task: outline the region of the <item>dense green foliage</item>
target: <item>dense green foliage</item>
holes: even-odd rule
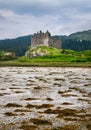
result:
[[[4,61],[13,60],[17,58],[14,52],[8,51],[9,52],[1,51],[0,52],[0,61]]]
[[[87,31],[79,32],[72,34],[68,36],[55,36],[53,37],[57,37],[61,39],[62,43],[62,49],[68,49],[77,51],[90,50],[91,50],[91,30],[89,30]],[[5,50],[3,51],[12,50],[18,55],[16,56],[20,56],[24,55],[27,49],[27,48],[31,43],[31,35],[27,36],[21,37],[14,39],[10,39],[0,40],[0,50]]]
[[[66,36],[62,37],[61,36],[62,42],[62,49],[69,49],[77,51],[90,50],[91,50],[91,41],[89,40],[83,40],[81,39],[79,40],[74,37],[74,39],[72,36],[72,39],[69,35],[68,37]]]

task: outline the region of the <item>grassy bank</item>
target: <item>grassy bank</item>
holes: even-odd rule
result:
[[[17,57],[17,59],[13,60],[10,59],[7,61],[6,62],[4,58],[2,61],[2,57],[3,57],[1,54],[0,66],[33,66],[42,67],[40,66],[45,67],[91,67],[91,50],[89,50],[78,52],[71,50],[67,50],[51,48],[44,46],[39,46],[35,48],[31,48],[27,51],[25,56]]]
[[[42,62],[44,61],[40,62],[36,61],[38,62],[33,61],[31,62],[26,62],[12,61],[1,61],[0,64],[1,67],[6,66],[16,66],[29,67],[29,66],[32,67],[30,66],[39,67],[91,67],[91,62],[50,62],[52,61],[48,62]]]

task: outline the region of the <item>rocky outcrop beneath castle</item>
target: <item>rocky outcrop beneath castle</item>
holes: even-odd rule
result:
[[[28,59],[39,56],[43,56],[52,55],[53,54],[54,55],[57,51],[57,54],[60,50],[55,49],[57,48],[50,48],[46,46],[38,46],[34,48],[30,47],[30,49],[25,53],[25,57],[30,58]]]
[[[43,46],[37,46],[39,47],[31,48],[25,53],[25,57],[30,58],[36,57],[39,56],[45,56],[49,54],[47,50],[47,47]]]

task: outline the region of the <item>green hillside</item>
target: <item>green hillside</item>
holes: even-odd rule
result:
[[[18,59],[20,63],[21,62],[91,62],[91,50],[84,51],[78,52],[71,50],[67,50],[59,49],[59,50],[54,48],[50,48],[45,46],[37,46],[39,47],[31,48],[30,46],[29,50],[25,53],[25,56],[21,57]]]

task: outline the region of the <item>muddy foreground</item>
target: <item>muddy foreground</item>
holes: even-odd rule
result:
[[[59,68],[51,67],[45,68],[39,67],[1,67],[0,70],[0,130],[91,130],[91,69],[89,68]]]

